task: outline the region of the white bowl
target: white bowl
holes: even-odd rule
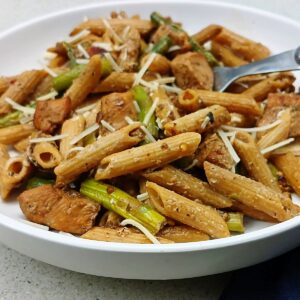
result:
[[[279,255],[299,245],[300,225],[300,217],[275,225],[262,222],[247,220],[247,230],[245,234],[222,239],[191,243],[168,245],[145,245],[110,243],[86,240],[74,237],[66,236],[36,228],[21,222],[24,218],[16,201],[12,202],[0,202],[0,240],[8,246],[24,254],[53,265],[80,272],[97,275],[112,277],[138,279],[174,279],[208,275],[232,270],[255,264]],[[183,22],[185,28],[192,33],[209,24],[214,23],[221,24],[249,37],[262,42],[269,46],[274,53],[297,47],[300,39],[300,24],[276,15],[250,8],[222,3],[191,1],[152,1],[109,2],[76,8],[42,17],[20,25],[0,35],[1,54],[0,59],[1,75],[12,75],[23,70],[38,66],[37,62],[47,47],[59,40],[63,40],[71,29],[85,17],[108,16],[112,10],[125,10],[129,15],[138,13],[147,18],[153,10],[159,11],[164,15],[170,15],[176,20]]]

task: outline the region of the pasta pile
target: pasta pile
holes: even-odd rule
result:
[[[225,237],[245,231],[243,220],[244,216],[267,222],[282,222],[299,215],[300,209],[292,200],[291,193],[300,194],[300,125],[300,95],[294,93],[294,75],[288,72],[265,75],[247,76],[236,81],[223,93],[213,91],[213,66],[236,67],[268,57],[271,53],[266,46],[239,35],[220,25],[211,25],[190,36],[180,24],[155,12],[151,14],[151,20],[144,20],[138,16],[128,17],[125,12],[112,12],[110,18],[86,19],[71,31],[69,38],[47,49],[42,69],[26,71],[15,76],[0,78],[0,188],[2,200],[7,201],[15,190],[18,194],[19,205],[27,220],[44,228],[88,239],[111,242],[140,243],[172,243],[193,242]],[[9,146],[16,150],[12,156]]]

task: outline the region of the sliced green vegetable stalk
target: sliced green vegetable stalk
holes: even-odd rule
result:
[[[163,54],[167,53],[167,52],[172,45],[172,41],[170,37],[166,35],[166,36],[161,37],[159,41],[154,45],[151,51],[152,52],[158,53],[163,55]]]
[[[206,59],[211,66],[219,66],[220,64],[219,62],[211,52],[203,47],[204,46],[199,45],[194,39],[190,37],[190,43],[192,47],[192,50],[199,53],[203,54]]]
[[[67,52],[67,55],[69,59],[70,65],[71,68],[75,67],[77,65],[76,58],[74,51],[72,47],[73,46],[68,43],[64,42],[63,41],[63,45]]]
[[[14,111],[2,117],[0,117],[0,128],[2,128],[19,124],[21,119],[23,115],[23,112],[19,111]],[[25,106],[27,107],[34,108],[36,104],[34,103],[36,102],[32,102],[29,104]]]
[[[277,179],[275,180],[278,180],[280,176],[279,175],[279,171],[276,167],[276,166],[271,163],[268,163],[268,166],[271,171],[272,175]]]
[[[152,101],[143,87],[138,85],[138,86],[133,87],[132,91],[133,91],[134,98],[137,102],[139,106],[140,110],[139,114],[138,115],[139,121],[143,123],[145,118],[145,117],[149,111],[152,105]],[[150,119],[146,127],[153,137],[156,138],[158,137],[158,127],[156,123],[155,116],[155,114],[153,114]],[[145,139],[146,143],[150,142],[147,138]]]
[[[155,234],[159,231],[166,221],[165,217],[160,214],[149,206],[141,203],[140,201],[121,190],[115,187],[92,179],[88,179],[81,183],[80,193],[98,202],[102,205],[107,209],[113,211],[118,214],[125,218],[134,220],[138,222],[144,226],[154,234]]]
[[[38,177],[33,177],[29,179],[26,186],[26,189],[30,189],[34,188],[44,185],[52,184],[51,185],[55,183],[55,180],[51,179],[46,179]]]
[[[53,86],[56,91],[61,92],[65,90],[70,87],[72,83],[81,73],[86,67],[86,65],[84,64],[78,64],[71,69],[61,74],[54,78],[53,79]],[[112,71],[112,67],[110,63],[106,58],[102,58],[101,61],[101,75],[102,79],[103,78],[109,75]]]
[[[236,232],[243,233],[245,230],[243,222],[243,214],[241,213],[235,212],[231,212],[227,214],[227,218],[226,222],[229,230],[233,232]]]
[[[86,146],[95,142],[96,140],[96,136],[94,131],[93,133],[91,133],[85,137],[84,136],[83,143],[85,146]]]
[[[151,18],[151,22],[156,26],[165,25],[169,25],[175,30],[179,30],[183,31],[180,25],[177,24],[173,22],[171,18],[166,18],[161,15],[157,12],[153,12],[150,17]]]

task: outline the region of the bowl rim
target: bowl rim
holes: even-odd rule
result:
[[[178,253],[202,251],[225,248],[247,243],[253,242],[281,234],[300,225],[300,215],[294,218],[256,231],[226,238],[205,241],[185,243],[167,244],[132,244],[124,243],[106,242],[82,239],[75,237],[59,234],[37,228],[12,218],[0,212],[0,226],[8,230],[27,236],[28,238],[41,240],[45,242],[50,242],[61,246],[65,246],[94,251],[136,253]],[[94,8],[109,7],[120,5],[136,5],[155,4],[196,5],[202,5],[221,8],[220,7],[235,9],[239,11],[248,12],[278,20],[300,29],[300,23],[287,17],[279,15],[275,13],[239,4],[227,3],[215,1],[179,0],[145,0],[141,2],[138,0],[128,0],[122,1],[106,1],[97,3],[82,5],[67,9],[61,10],[33,18],[5,30],[0,33],[0,44],[2,39],[26,27],[32,26],[44,21],[54,19],[61,16]]]

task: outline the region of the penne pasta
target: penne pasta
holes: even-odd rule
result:
[[[150,65],[148,69],[148,71],[155,73],[161,74],[162,75],[166,75],[170,73],[171,69],[171,64],[169,60],[164,56],[160,54],[157,53],[155,57]],[[142,58],[141,63],[142,66],[146,63],[149,58],[149,56],[152,54],[147,54]]]
[[[150,199],[151,204],[161,213],[186,225],[190,226],[203,232],[214,238],[220,238],[229,236],[229,231],[225,222],[216,210],[211,207],[197,203],[158,185],[152,182],[147,182],[146,186]]]
[[[143,234],[134,232],[127,228],[123,227],[116,228],[100,227],[94,227],[81,236],[81,238],[92,240],[95,240],[109,242],[125,243],[144,244],[149,244],[153,243]],[[158,237],[159,243],[165,244],[174,243],[173,241],[163,238]]]
[[[215,105],[220,105],[226,108],[230,112],[232,112],[256,116],[260,116],[262,114],[261,110],[259,106],[254,99],[249,96],[244,96],[240,94],[224,93],[210,91],[200,90],[192,90],[188,89],[180,94],[178,102],[181,108],[184,109],[187,107],[187,111],[192,111],[192,109],[198,110],[199,108],[204,107]]]
[[[211,50],[214,55],[222,61],[225,66],[232,67],[236,67],[241,66],[247,64],[247,61],[235,55],[232,51],[232,50],[218,43],[214,40],[213,40],[211,44]]]
[[[31,135],[35,130],[34,126],[31,124],[19,124],[21,125],[8,126],[10,127],[2,128],[0,130],[0,143],[7,145],[12,144],[14,144]]]
[[[34,145],[33,144],[32,155],[32,160],[35,162],[44,169],[52,169],[59,165],[62,160],[62,157],[59,151],[54,143],[46,142],[42,142]]]
[[[73,109],[79,106],[86,98],[88,94],[92,92],[95,88],[100,78],[101,74],[101,60],[99,56],[95,55],[90,60],[86,67],[79,76],[78,78],[74,80],[71,86],[64,95],[70,98],[71,102],[72,108]]]
[[[112,211],[108,211],[104,213],[100,220],[99,225],[99,226],[104,227],[119,227],[121,222],[123,218],[119,215],[116,213]]]
[[[81,140],[74,145],[71,145],[71,143],[72,139],[78,135],[84,130],[85,126],[85,118],[81,115],[74,117],[65,121],[62,126],[61,133],[62,134],[67,136],[61,140],[59,150],[63,159],[67,159],[69,157],[70,153],[69,154],[70,149],[76,146],[81,146],[83,145],[83,141]],[[75,154],[73,151],[73,155]]]
[[[251,135],[245,132],[237,132],[235,136],[234,142],[233,144],[235,149],[240,157],[243,164],[246,168],[250,176],[256,180],[269,187],[276,191],[281,192],[279,185],[276,178],[273,175],[269,167],[265,158],[264,158]]]
[[[210,188],[208,184],[193,176],[170,165],[168,165],[160,169],[152,171],[147,171],[142,174],[146,179],[150,181],[160,185],[171,190],[196,202],[212,206],[218,208],[223,208],[232,206],[232,201],[228,198],[216,192]]]
[[[290,152],[282,155],[277,155],[272,157],[272,160],[275,165],[283,174],[286,179],[298,196],[300,195],[300,157]]]
[[[54,170],[54,171],[57,176],[57,182],[62,182],[66,183],[70,182],[82,173],[86,172],[93,168],[97,166],[103,158],[111,154],[131,147],[135,145],[141,141],[144,137],[144,135],[139,128],[141,123],[136,122],[136,123],[129,125],[102,138],[87,146],[74,157],[70,159],[61,162]]]
[[[176,243],[180,243],[193,242],[209,240],[209,235],[203,232],[188,226],[182,225],[177,225],[175,226],[168,226],[163,228],[157,235],[158,237],[165,238],[172,241]]]
[[[29,137],[25,138],[17,142],[13,145],[14,149],[21,153],[25,153],[26,152],[29,145]]]
[[[192,37],[197,43],[201,45],[204,44],[212,39],[220,33],[223,27],[219,25],[213,24],[211,24],[204,28],[200,31],[192,36]]]
[[[226,108],[218,105],[212,105],[212,106],[202,109],[184,116],[174,121],[169,122],[164,125],[164,132],[166,136],[170,136],[182,133],[189,132],[195,132],[202,133],[214,128],[216,128],[223,124],[226,124],[230,119],[230,115]],[[203,125],[206,123],[205,127]]]
[[[264,213],[279,221],[283,221],[291,218],[291,214],[287,207],[283,204],[290,201],[285,195],[275,191],[261,183],[231,172],[209,163],[205,161],[204,166],[205,172],[209,183],[214,189],[226,196]]]
[[[19,75],[16,81],[10,85],[0,98],[0,115],[6,114],[12,111],[11,107],[5,100],[6,98],[10,98],[14,101],[20,104],[25,103],[29,101],[29,97],[34,91],[40,82],[44,79],[47,74],[46,72],[39,70],[33,70],[29,71],[26,71]]]
[[[185,133],[179,135],[155,142],[119,152],[106,157],[102,160],[95,176],[96,180],[108,179],[131,173],[153,167],[158,167],[178,159],[182,157],[192,155],[195,151],[200,143],[201,137],[198,133]]]

